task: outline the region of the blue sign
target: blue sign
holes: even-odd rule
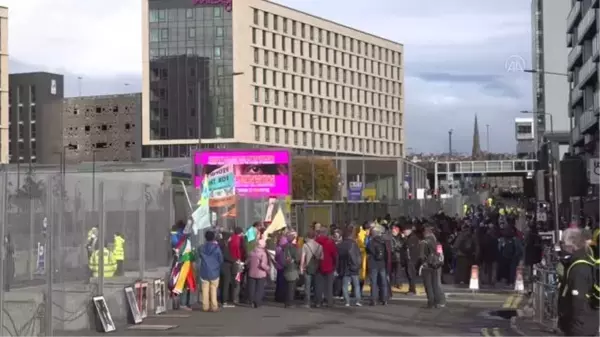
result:
[[[348,196],[348,200],[354,201],[358,201],[362,200],[362,191],[363,189],[362,182],[349,182]]]

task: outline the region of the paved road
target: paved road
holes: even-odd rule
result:
[[[482,294],[476,295],[455,293],[449,295],[447,308],[433,310],[424,308],[426,299],[421,296],[397,296],[386,306],[344,307],[340,305],[329,309],[311,309],[299,308],[284,309],[280,304],[270,303],[259,309],[252,309],[245,307],[229,308],[217,313],[206,313],[196,310],[190,312],[180,311],[168,313],[164,316],[150,317],[143,322],[147,329],[132,330],[125,326],[119,327],[116,334],[126,336],[216,336],[255,336],[259,335],[280,336],[398,336],[430,336],[434,335],[461,336],[481,336],[485,330],[496,331],[498,335],[514,335],[510,331],[510,322],[505,319],[490,317],[486,314],[491,310],[501,310],[503,306],[510,306],[512,300],[508,294]],[[167,330],[156,330],[161,325],[171,325],[175,327]],[[85,336],[91,334],[84,332],[69,335]]]

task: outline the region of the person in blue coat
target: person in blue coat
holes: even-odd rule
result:
[[[219,310],[219,306],[217,298],[217,290],[219,285],[219,281],[221,266],[224,260],[222,252],[216,239],[215,233],[211,231],[207,231],[205,234],[206,243],[197,248],[198,266],[199,276],[201,280],[202,300],[203,311],[211,311],[215,312]]]

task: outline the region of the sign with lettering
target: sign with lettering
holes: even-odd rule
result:
[[[600,184],[600,159],[598,158],[592,158],[588,159],[588,173],[589,183],[597,185]]]
[[[217,169],[209,174],[208,179],[209,190],[214,191],[233,188],[235,185],[235,177],[233,169],[233,165],[226,165]]]
[[[197,6],[210,5],[218,6],[222,6],[223,7],[225,11],[230,12],[232,11],[232,1],[234,0],[193,0],[193,4]]]

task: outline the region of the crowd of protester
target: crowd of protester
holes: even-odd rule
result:
[[[407,283],[404,296],[416,295],[417,280],[422,281],[427,297],[427,307],[434,308],[446,305],[441,283],[451,283],[468,286],[473,265],[481,266],[483,286],[495,287],[499,281],[513,287],[517,267],[525,254],[523,234],[517,229],[515,211],[498,207],[465,205],[464,216],[449,216],[441,212],[429,218],[400,217],[393,220],[389,215],[369,221],[326,225],[312,223],[301,238],[295,230],[287,229],[270,234],[263,223],[255,223],[246,231],[235,227],[233,231],[211,230],[205,233],[205,243],[196,249],[196,271],[202,282],[209,281],[210,285],[203,289],[201,300],[204,310],[213,311],[244,304],[257,308],[264,303],[268,286],[275,285],[274,300],[287,307],[301,305],[308,308],[334,305],[341,298],[345,306],[383,305]],[[371,288],[368,294],[362,291],[366,283]],[[182,308],[189,308],[189,299],[183,302]],[[176,230],[184,230],[181,224]]]

